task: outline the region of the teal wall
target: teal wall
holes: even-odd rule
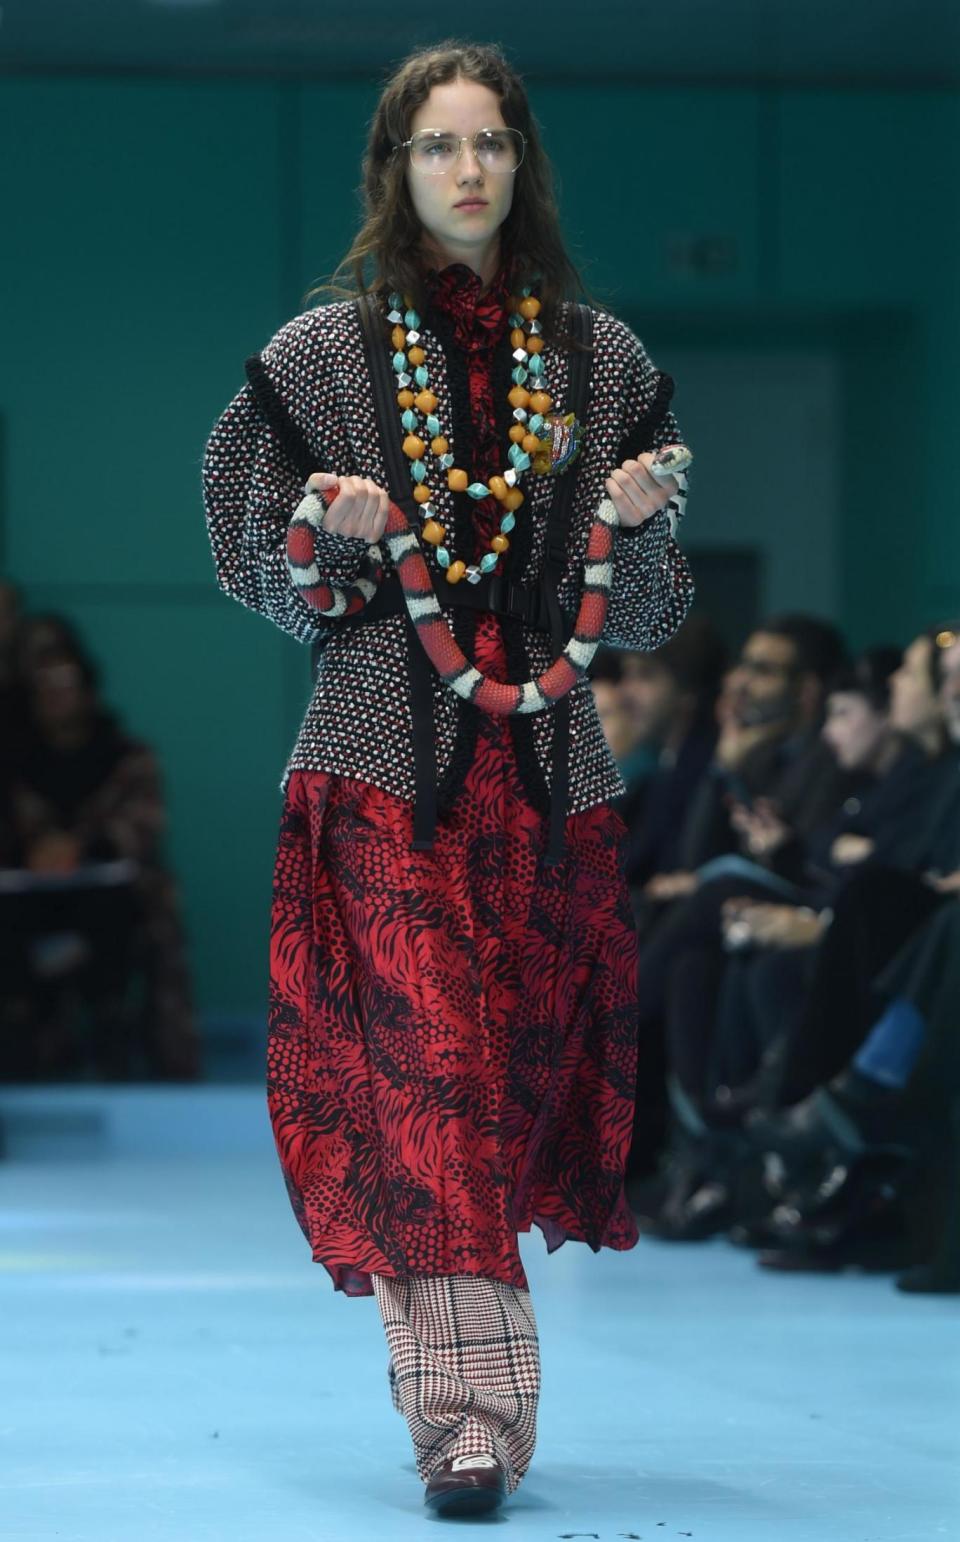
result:
[[[308,692],[307,651],[216,591],[202,517],[198,469],[211,423],[243,382],[242,360],[300,308],[305,290],[329,272],[347,244],[356,218],[359,159],[374,89],[252,82],[17,78],[0,81],[0,194],[7,221],[0,252],[0,398],[4,568],[24,586],[30,608],[62,608],[79,622],[104,665],[109,698],[162,755],[172,815],[171,853],[183,881],[201,1008],[256,1012],[265,1002],[265,933],[281,771]],[[672,344],[784,347],[817,339],[835,348],[843,382],[845,444],[841,557],[842,620],[856,644],[899,635],[959,606],[956,423],[960,411],[957,176],[958,100],[951,94],[542,86],[531,93],[560,177],[561,206],[571,246],[593,292],[627,317],[669,370]],[[708,276],[675,264],[677,245],[704,235],[733,240],[736,260]],[[750,473],[769,480],[773,521],[778,477],[804,477],[803,466],[763,466]]]

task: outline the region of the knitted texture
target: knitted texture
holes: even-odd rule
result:
[[[217,580],[226,593],[265,616],[301,643],[323,644],[313,692],[280,784],[285,789],[292,769],[322,770],[363,780],[404,798],[414,798],[412,731],[408,691],[410,641],[401,614],[345,629],[324,620],[297,592],[287,566],[287,529],[303,497],[302,479],[275,433],[263,420],[247,382],[217,419],[206,444],[202,468],[204,507]],[[262,351],[263,364],[282,401],[316,453],[316,470],[367,477],[388,486],[356,306],[345,300],[306,311],[281,327]],[[683,439],[669,406],[669,385],[626,324],[604,311],[594,314],[595,357],[570,528],[569,559],[559,589],[560,602],[571,614],[577,610],[587,538],[610,472],[629,456]],[[692,600],[693,580],[664,509],[637,530],[618,529],[614,538],[614,583],[601,641],[618,648],[655,649],[676,632]],[[570,691],[571,759],[567,813],[579,812],[620,794],[625,786],[602,732],[588,680]],[[458,462],[474,475],[465,364],[448,318],[428,307],[421,326],[441,422],[454,425],[451,440]],[[527,475],[517,525],[524,533],[506,555],[503,571],[516,581],[535,585],[541,571],[546,523],[555,480]],[[469,754],[478,708],[461,700],[435,675],[433,687],[437,764],[441,790]],[[319,576],[335,584],[354,583],[364,564],[368,543],[316,528],[313,553]],[[467,496],[438,485],[434,502],[458,552],[467,550],[473,532]],[[552,712],[530,717],[529,742],[537,763],[536,802],[549,785]],[[547,344],[542,354],[554,401],[562,408],[568,394],[568,354]],[[517,623],[529,667],[522,672],[540,674],[554,658],[549,637]],[[445,619],[469,657],[471,613],[445,612]],[[510,377],[509,327],[498,340],[493,377]]]

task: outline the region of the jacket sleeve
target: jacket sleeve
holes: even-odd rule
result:
[[[298,592],[287,567],[287,529],[303,498],[303,479],[276,435],[263,419],[249,382],[237,394],[214,425],[202,457],[202,483],[206,522],[218,584],[228,595],[260,613],[303,644],[314,642],[330,629]],[[314,559],[324,580],[338,585],[356,579],[368,547],[362,538],[340,536],[315,527]],[[282,393],[285,375],[296,370],[295,346],[302,329],[302,317],[282,328],[262,354]],[[330,470],[319,453],[316,470]]]
[[[681,489],[666,507],[637,527],[619,526],[614,537],[614,580],[601,641],[609,647],[653,651],[676,633],[692,603],[695,584],[688,564],[674,534],[685,511],[688,475],[677,477]],[[625,327],[632,357],[625,384],[626,428],[617,453],[616,465],[668,444],[682,442],[681,431],[668,405],[674,389],[670,377],[656,369],[639,340]]]

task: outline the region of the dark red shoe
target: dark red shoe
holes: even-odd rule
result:
[[[479,1514],[493,1511],[502,1505],[507,1496],[506,1479],[502,1468],[493,1456],[486,1453],[460,1456],[445,1461],[430,1478],[426,1486],[425,1505],[437,1516],[455,1516]]]

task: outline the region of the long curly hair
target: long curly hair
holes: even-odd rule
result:
[[[363,163],[363,221],[350,247],[326,283],[311,288],[303,298],[306,306],[317,294],[346,299],[373,290],[411,295],[415,308],[423,312],[426,301],[426,264],[421,246],[422,224],[412,205],[406,178],[406,157],[393,150],[409,138],[412,118],[434,87],[462,79],[482,84],[497,94],[504,123],[523,132],[526,142],[524,158],[517,170],[513,205],[500,228],[501,256],[508,264],[508,280],[514,293],[527,284],[533,285],[542,305],[541,320],[546,341],[569,348],[573,342],[560,326],[560,302],[583,295],[596,306],[564,246],[550,165],[522,81],[496,45],[476,45],[452,38],[410,54],[387,80],[371,120]]]

